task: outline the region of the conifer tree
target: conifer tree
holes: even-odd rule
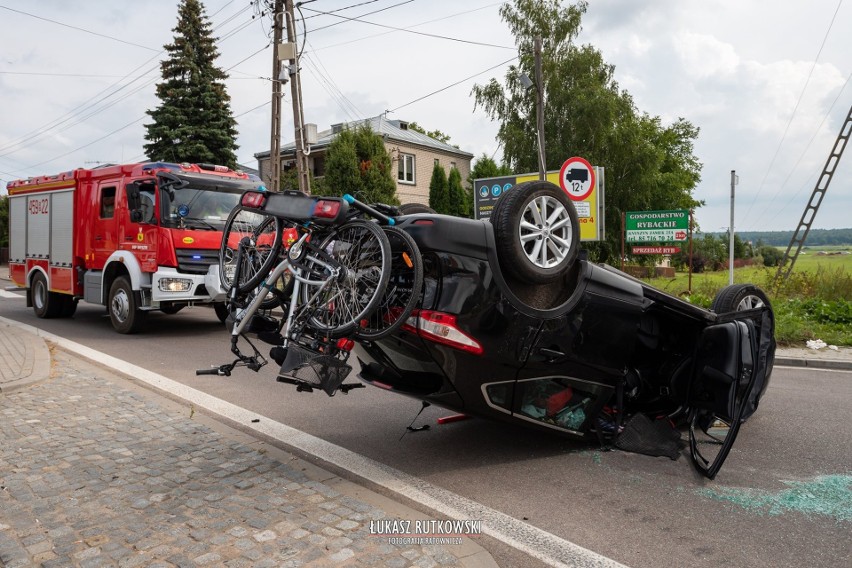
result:
[[[367,203],[383,203],[395,205],[399,203],[396,193],[396,183],[393,177],[391,158],[384,145],[383,138],[366,124],[350,129],[345,129],[337,134],[329,146],[326,157],[324,178],[320,187],[324,195],[342,195],[348,193]]]
[[[449,192],[447,175],[444,169],[439,163],[435,163],[433,170],[429,188],[429,206],[438,213],[445,214],[452,214],[449,199]]]
[[[455,216],[464,217],[468,216],[468,208],[466,203],[464,190],[462,186],[461,174],[456,167],[452,167],[448,177],[448,203],[449,209],[448,213]]]
[[[150,142],[143,146],[149,159],[177,162],[210,163],[236,168],[236,123],[230,108],[230,100],[224,82],[228,75],[214,64],[218,54],[211,32],[211,26],[200,0],[181,0],[178,9],[178,21],[173,42],[164,46],[169,58],[161,62],[162,81],[156,85],[156,93],[161,102],[156,109],[147,111],[154,122],[145,125],[147,132],[145,138]]]

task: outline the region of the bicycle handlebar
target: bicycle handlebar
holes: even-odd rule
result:
[[[395,222],[394,218],[384,214],[370,206],[359,201],[349,194],[343,195],[343,199],[353,207],[364,213],[374,217],[382,223],[388,225],[394,225]]]

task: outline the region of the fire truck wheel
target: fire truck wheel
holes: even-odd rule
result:
[[[63,299],[60,317],[65,318],[69,318],[73,316],[76,311],[78,302],[77,300],[70,296],[65,296]]]
[[[171,315],[175,314],[182,310],[186,305],[174,304],[167,304],[165,305],[161,305],[160,309],[164,314]]]
[[[46,279],[41,272],[36,272],[32,280],[32,286],[31,291],[34,313],[40,318],[57,318],[60,314],[64,297],[61,294],[50,292]]]
[[[130,334],[138,332],[146,318],[147,312],[139,310],[136,296],[127,277],[122,276],[115,279],[110,289],[108,305],[108,310],[113,327],[118,332],[124,334]]]

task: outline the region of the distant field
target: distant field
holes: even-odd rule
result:
[[[776,290],[773,282],[778,268],[752,266],[734,269],[734,283],[754,283],[768,293],[776,315],[776,337],[779,343],[786,345],[803,345],[809,339],[821,339],[833,345],[852,345],[852,254],[818,255],[817,250],[829,251],[829,247],[816,247],[799,255],[791,275],[781,290]],[[674,278],[645,279],[650,285],[672,294],[685,297],[694,304],[709,308],[718,291],[728,285],[729,275],[727,270],[692,274],[692,284],[690,293],[688,272],[678,272]],[[845,247],[833,247],[837,250]]]
[[[815,272],[821,269],[832,271],[843,270],[852,273],[852,254],[817,255],[817,251],[829,251],[852,250],[850,246],[842,247],[820,247],[807,250],[803,249],[795,263],[793,272],[803,271],[810,272]],[[692,290],[713,297],[716,291],[729,283],[729,275],[728,270],[713,272],[705,272],[692,275]],[[763,267],[751,266],[734,269],[734,283],[754,283],[766,289],[775,276],[778,267]],[[678,295],[689,290],[688,283],[688,272],[678,272],[674,278],[653,278],[644,280],[653,286],[672,294]]]

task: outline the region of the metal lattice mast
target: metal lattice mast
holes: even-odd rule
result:
[[[800,222],[788,246],[775,277],[776,286],[787,279],[791,273],[796,260],[805,242],[813,221],[832,178],[837,165],[844,150],[852,129],[852,106],[849,112],[839,134],[832,151],[828,158],[801,218]],[[791,257],[790,253],[795,245],[795,252]]]

